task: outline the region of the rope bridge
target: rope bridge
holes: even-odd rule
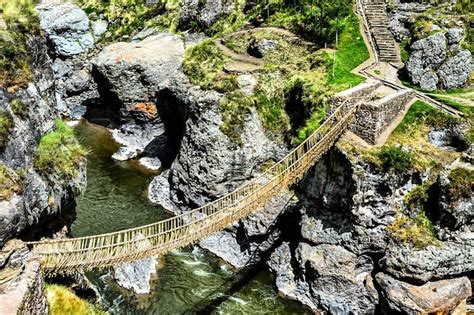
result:
[[[85,270],[130,262],[158,254],[163,254],[177,248],[191,244],[220,230],[258,210],[286,187],[300,179],[319,158],[330,149],[338,138],[345,130],[351,122],[358,107],[351,102],[346,101],[335,110],[328,118],[314,133],[282,159],[259,176],[230,193],[212,202],[201,207],[177,216],[148,225],[116,232],[85,237],[47,240],[27,243],[32,247],[32,251],[40,256],[42,260],[42,267],[48,272],[66,272],[74,270]]]

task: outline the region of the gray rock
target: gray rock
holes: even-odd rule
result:
[[[113,139],[121,146],[117,152],[113,154],[112,158],[119,161],[125,161],[135,157],[139,154],[145,151],[146,147],[157,138],[164,135],[165,131],[164,126],[159,118],[152,124],[139,125],[131,122],[126,123],[111,131]]]
[[[143,157],[139,159],[138,163],[147,169],[153,171],[157,171],[161,168],[162,164],[160,160],[157,158],[147,157]]]
[[[169,172],[167,171],[156,177],[154,177],[148,188],[148,199],[153,203],[161,206],[167,210],[171,212],[177,212],[175,208],[176,208],[171,199],[170,184],[168,180],[168,176]]]
[[[250,43],[249,46],[249,53],[254,56],[260,58],[264,57],[267,53],[277,48],[279,43],[275,40],[262,39],[262,40],[253,39]]]
[[[40,23],[41,27],[46,34],[48,39],[53,45],[55,53],[64,57],[68,57],[82,53],[94,47],[94,39],[92,34],[89,30],[89,20],[86,14],[76,5],[69,3],[64,3],[57,5],[44,4],[36,6],[40,16]]]
[[[425,314],[438,313],[451,313],[459,304],[472,295],[471,284],[468,278],[466,277],[431,282],[418,286],[409,284],[395,279],[383,273],[377,273],[376,279],[382,290],[382,294],[388,307],[388,312],[402,312],[406,314],[417,314],[421,313]]]
[[[107,21],[103,20],[96,20],[91,22],[91,27],[92,33],[96,40],[100,38],[107,30],[108,25]]]
[[[198,243],[201,247],[210,251],[236,268],[240,269],[248,265],[251,261],[252,256],[249,250],[241,247],[238,241],[236,236],[233,232],[229,231],[222,231],[204,239]]]
[[[124,264],[114,268],[114,277],[119,285],[127,289],[132,289],[137,294],[146,294],[150,293],[150,282],[152,274],[156,273],[156,269],[157,261],[155,257],[151,257]],[[133,245],[138,249],[145,249],[152,246],[149,240],[147,240],[142,234],[138,234],[132,239],[139,241]]]
[[[257,80],[252,74],[242,74],[237,77],[237,82],[240,88],[244,94],[249,95],[249,96],[254,94],[254,90],[256,86],[258,81]]]
[[[424,72],[421,77],[419,83],[420,87],[424,90],[429,91],[433,91],[437,89],[437,87],[439,80],[438,76],[435,71],[429,70],[425,72]]]
[[[434,72],[443,62],[446,58],[448,49],[446,39],[443,33],[439,32],[424,39],[419,40],[412,44],[410,57],[406,65],[407,70],[413,83],[418,84],[424,89],[429,90],[437,89],[436,88],[438,81]]]
[[[325,245],[311,246],[305,243],[300,243],[296,252],[296,258],[307,283],[309,284],[311,295],[321,309],[333,313],[362,313],[366,314],[375,312],[375,306],[379,300],[373,288],[372,281],[370,274],[373,267],[371,261],[365,257],[359,257],[341,247],[332,245]]]
[[[409,279],[426,282],[432,279],[440,279],[454,275],[459,275],[474,270],[474,233],[468,232],[464,235],[458,235],[459,240],[442,242],[440,247],[430,246],[422,250],[414,250],[401,245],[392,244],[388,248],[382,263],[383,268],[390,274],[398,278]]]
[[[180,24],[183,26],[189,25],[193,22],[197,22],[202,28],[206,30],[215,22],[221,17],[229,14],[236,9],[237,5],[237,1],[232,0],[228,1],[222,0],[207,0],[203,1],[193,0],[185,0],[182,5],[182,9],[180,17]]]
[[[452,29],[448,29],[446,33],[446,37],[448,41],[448,44],[452,45],[453,44],[457,44],[461,42],[463,40],[464,36],[464,29],[460,28],[450,28]]]
[[[110,86],[108,93],[113,93],[124,106],[126,110],[131,110],[135,102],[147,102],[149,98],[159,90],[158,86],[165,81],[175,76],[181,65],[184,53],[184,46],[182,41],[178,36],[166,33],[161,34],[149,37],[140,42],[134,43],[116,43],[105,47],[103,51],[92,60],[93,67],[100,73],[106,84]]]
[[[447,58],[445,62],[441,66],[438,71],[438,75],[440,79],[442,86],[446,89],[450,89],[459,88],[465,85],[471,75],[473,68],[473,62],[471,53],[467,50],[462,50],[454,56]]]

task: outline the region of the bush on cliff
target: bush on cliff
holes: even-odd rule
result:
[[[39,26],[39,19],[34,7],[34,0],[2,0],[0,3],[0,48],[1,52],[0,59],[0,84],[7,87],[12,86],[16,86],[25,87],[27,83],[31,78],[31,71],[29,63],[30,61],[27,50],[27,44],[29,36],[38,35],[40,31]]]
[[[7,144],[14,126],[13,120],[10,114],[4,110],[0,110],[0,151],[4,150]]]
[[[12,197],[13,193],[22,193],[22,182],[20,176],[15,172],[7,166],[3,164],[0,164],[0,201],[4,200],[8,200]]]
[[[40,141],[36,152],[35,161],[35,166],[37,170],[46,174],[52,174],[64,179],[72,179],[78,175],[78,171],[77,170],[80,163],[84,162],[87,151],[80,145],[75,136],[74,131],[63,122],[58,119],[55,122],[56,129],[48,133],[43,136]]]
[[[430,220],[426,216],[422,210],[414,219],[401,214],[397,215],[395,221],[387,227],[387,232],[389,236],[400,243],[409,245],[417,249],[422,249],[431,245],[438,246],[440,241],[436,239],[434,232],[434,228]]]
[[[396,172],[405,172],[412,168],[413,164],[412,158],[409,152],[406,151],[399,147],[391,146],[385,146],[377,153],[377,157],[380,159],[382,168],[387,171],[392,170]]]

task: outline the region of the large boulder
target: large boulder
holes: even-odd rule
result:
[[[89,28],[89,20],[84,11],[77,6],[71,3],[64,3],[62,4],[43,4],[36,6],[40,16],[40,23],[41,27],[46,34],[53,47],[56,54],[64,57],[68,57],[82,53],[94,47],[94,38]]]
[[[411,51],[409,59],[406,65],[407,70],[412,82],[418,85],[425,90],[432,91],[438,88],[452,89],[461,87],[466,83],[470,76],[473,68],[471,51],[461,49],[458,44],[462,39],[462,32],[457,29],[450,29],[447,33],[439,32],[426,38],[417,41],[411,45]]]
[[[383,273],[377,273],[376,279],[381,289],[384,300],[385,307],[387,312],[401,312],[407,314],[413,314],[450,313],[460,304],[472,295],[471,284],[467,277],[436,281],[417,286],[397,280]]]
[[[447,89],[452,89],[462,87],[466,83],[470,76],[472,71],[472,57],[471,53],[467,50],[460,50],[457,54],[453,56],[448,58],[440,67],[437,72],[442,86]]]
[[[392,244],[387,249],[385,256],[381,262],[382,267],[390,274],[401,279],[410,279],[413,281],[426,282],[432,279],[442,279],[449,276],[467,273],[474,270],[474,237],[472,232],[468,232],[458,235],[459,240],[442,242],[439,246],[430,246],[421,250],[417,250],[401,245]]]
[[[443,33],[439,32],[435,34],[414,43],[411,47],[411,52],[410,57],[406,65],[407,70],[413,83],[421,85],[419,86],[426,90],[432,90],[436,89],[437,79],[435,84],[433,84],[434,76],[432,75],[432,71],[438,68],[446,58],[448,49],[446,39]]]
[[[103,93],[111,93],[114,97],[113,101],[119,102],[126,107],[126,110],[133,111],[133,107],[138,108],[140,103],[147,102],[157,91],[157,87],[166,80],[175,76],[181,65],[184,54],[184,45],[182,41],[178,36],[167,33],[162,33],[147,38],[142,41],[134,43],[129,43],[121,42],[112,44],[104,48],[92,61],[93,68],[99,76],[98,79],[103,87],[108,89]]]

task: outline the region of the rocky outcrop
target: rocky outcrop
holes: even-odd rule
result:
[[[40,258],[31,255],[24,243],[18,240],[10,240],[0,251],[0,298],[1,312],[6,315],[21,314],[48,314],[48,306],[45,294],[44,286],[44,282],[40,268]]]
[[[474,270],[474,244],[472,232],[467,232],[457,236],[458,240],[442,242],[441,246],[430,246],[421,250],[414,250],[405,246],[393,244],[389,246],[381,263],[383,267],[387,272],[400,279],[408,279],[419,283],[423,283],[432,279],[442,279],[454,275],[459,275],[468,273]]]
[[[73,205],[74,197],[85,183],[85,164],[78,172],[79,176],[71,181],[38,173],[34,168],[34,159],[36,147],[41,136],[53,128],[54,120],[58,115],[55,106],[55,99],[53,75],[51,68],[51,62],[47,55],[45,41],[40,38],[35,38],[30,43],[30,51],[34,54],[32,58],[36,62],[34,66],[34,78],[26,89],[21,89],[14,93],[10,93],[4,89],[0,89],[0,110],[12,117],[12,126],[0,156],[1,163],[11,169],[21,173],[22,177],[21,185],[23,190],[14,192],[12,196],[6,200],[1,200],[0,221],[0,247],[7,240],[15,236],[19,236],[26,228],[30,228],[28,237],[34,237],[35,227],[44,226],[57,219],[61,215],[71,215],[71,211],[66,211],[66,207]],[[23,107],[27,111],[20,111]]]
[[[90,49],[94,46],[94,37],[90,31],[89,20],[86,14],[77,6],[71,3],[64,3],[62,4],[44,4],[37,6],[41,21],[41,28],[46,34],[55,54],[59,55],[63,57],[68,57],[82,53]]]
[[[427,12],[427,9],[433,6],[429,4],[405,3],[397,3],[390,15],[390,30],[398,42],[408,43],[410,55],[405,67],[412,82],[425,90],[432,91],[438,89],[451,89],[464,87],[473,70],[473,64],[471,52],[462,46],[468,25],[464,26],[458,16],[449,11],[444,12],[445,8],[441,9],[442,12],[438,17],[435,13],[432,17],[429,12],[427,21],[425,16],[420,22],[426,25],[423,30],[414,27],[420,15]],[[440,16],[444,16],[441,21]]]
[[[456,307],[472,295],[471,284],[468,278],[466,277],[430,282],[420,286],[412,285],[395,279],[383,273],[378,273],[376,276],[377,281],[381,288],[385,301],[386,312],[402,312],[408,314],[421,313],[425,314],[438,313],[448,313],[452,314]]]
[[[198,24],[201,28],[207,31],[209,27],[221,17],[231,14],[237,6],[238,2],[233,0],[229,1],[223,0],[207,0],[203,1],[193,0],[184,0],[182,6],[179,23],[181,28],[185,29],[186,27],[191,25],[193,22]]]
[[[135,43],[116,43],[108,46],[92,60],[93,72],[96,81],[99,85],[99,91],[103,99],[107,99],[118,115],[119,127],[112,131],[115,140],[123,146],[113,157],[118,160],[125,160],[142,155],[153,158],[167,150],[166,145],[172,142],[179,143],[180,139],[175,138],[174,130],[180,126],[176,119],[184,120],[174,113],[179,112],[182,117],[184,108],[171,108],[163,97],[157,95],[168,83],[170,79],[178,75],[184,55],[184,44],[178,36],[166,33],[160,33]],[[160,156],[161,162],[169,165],[173,158],[168,158]],[[177,129],[175,133],[183,133]]]

